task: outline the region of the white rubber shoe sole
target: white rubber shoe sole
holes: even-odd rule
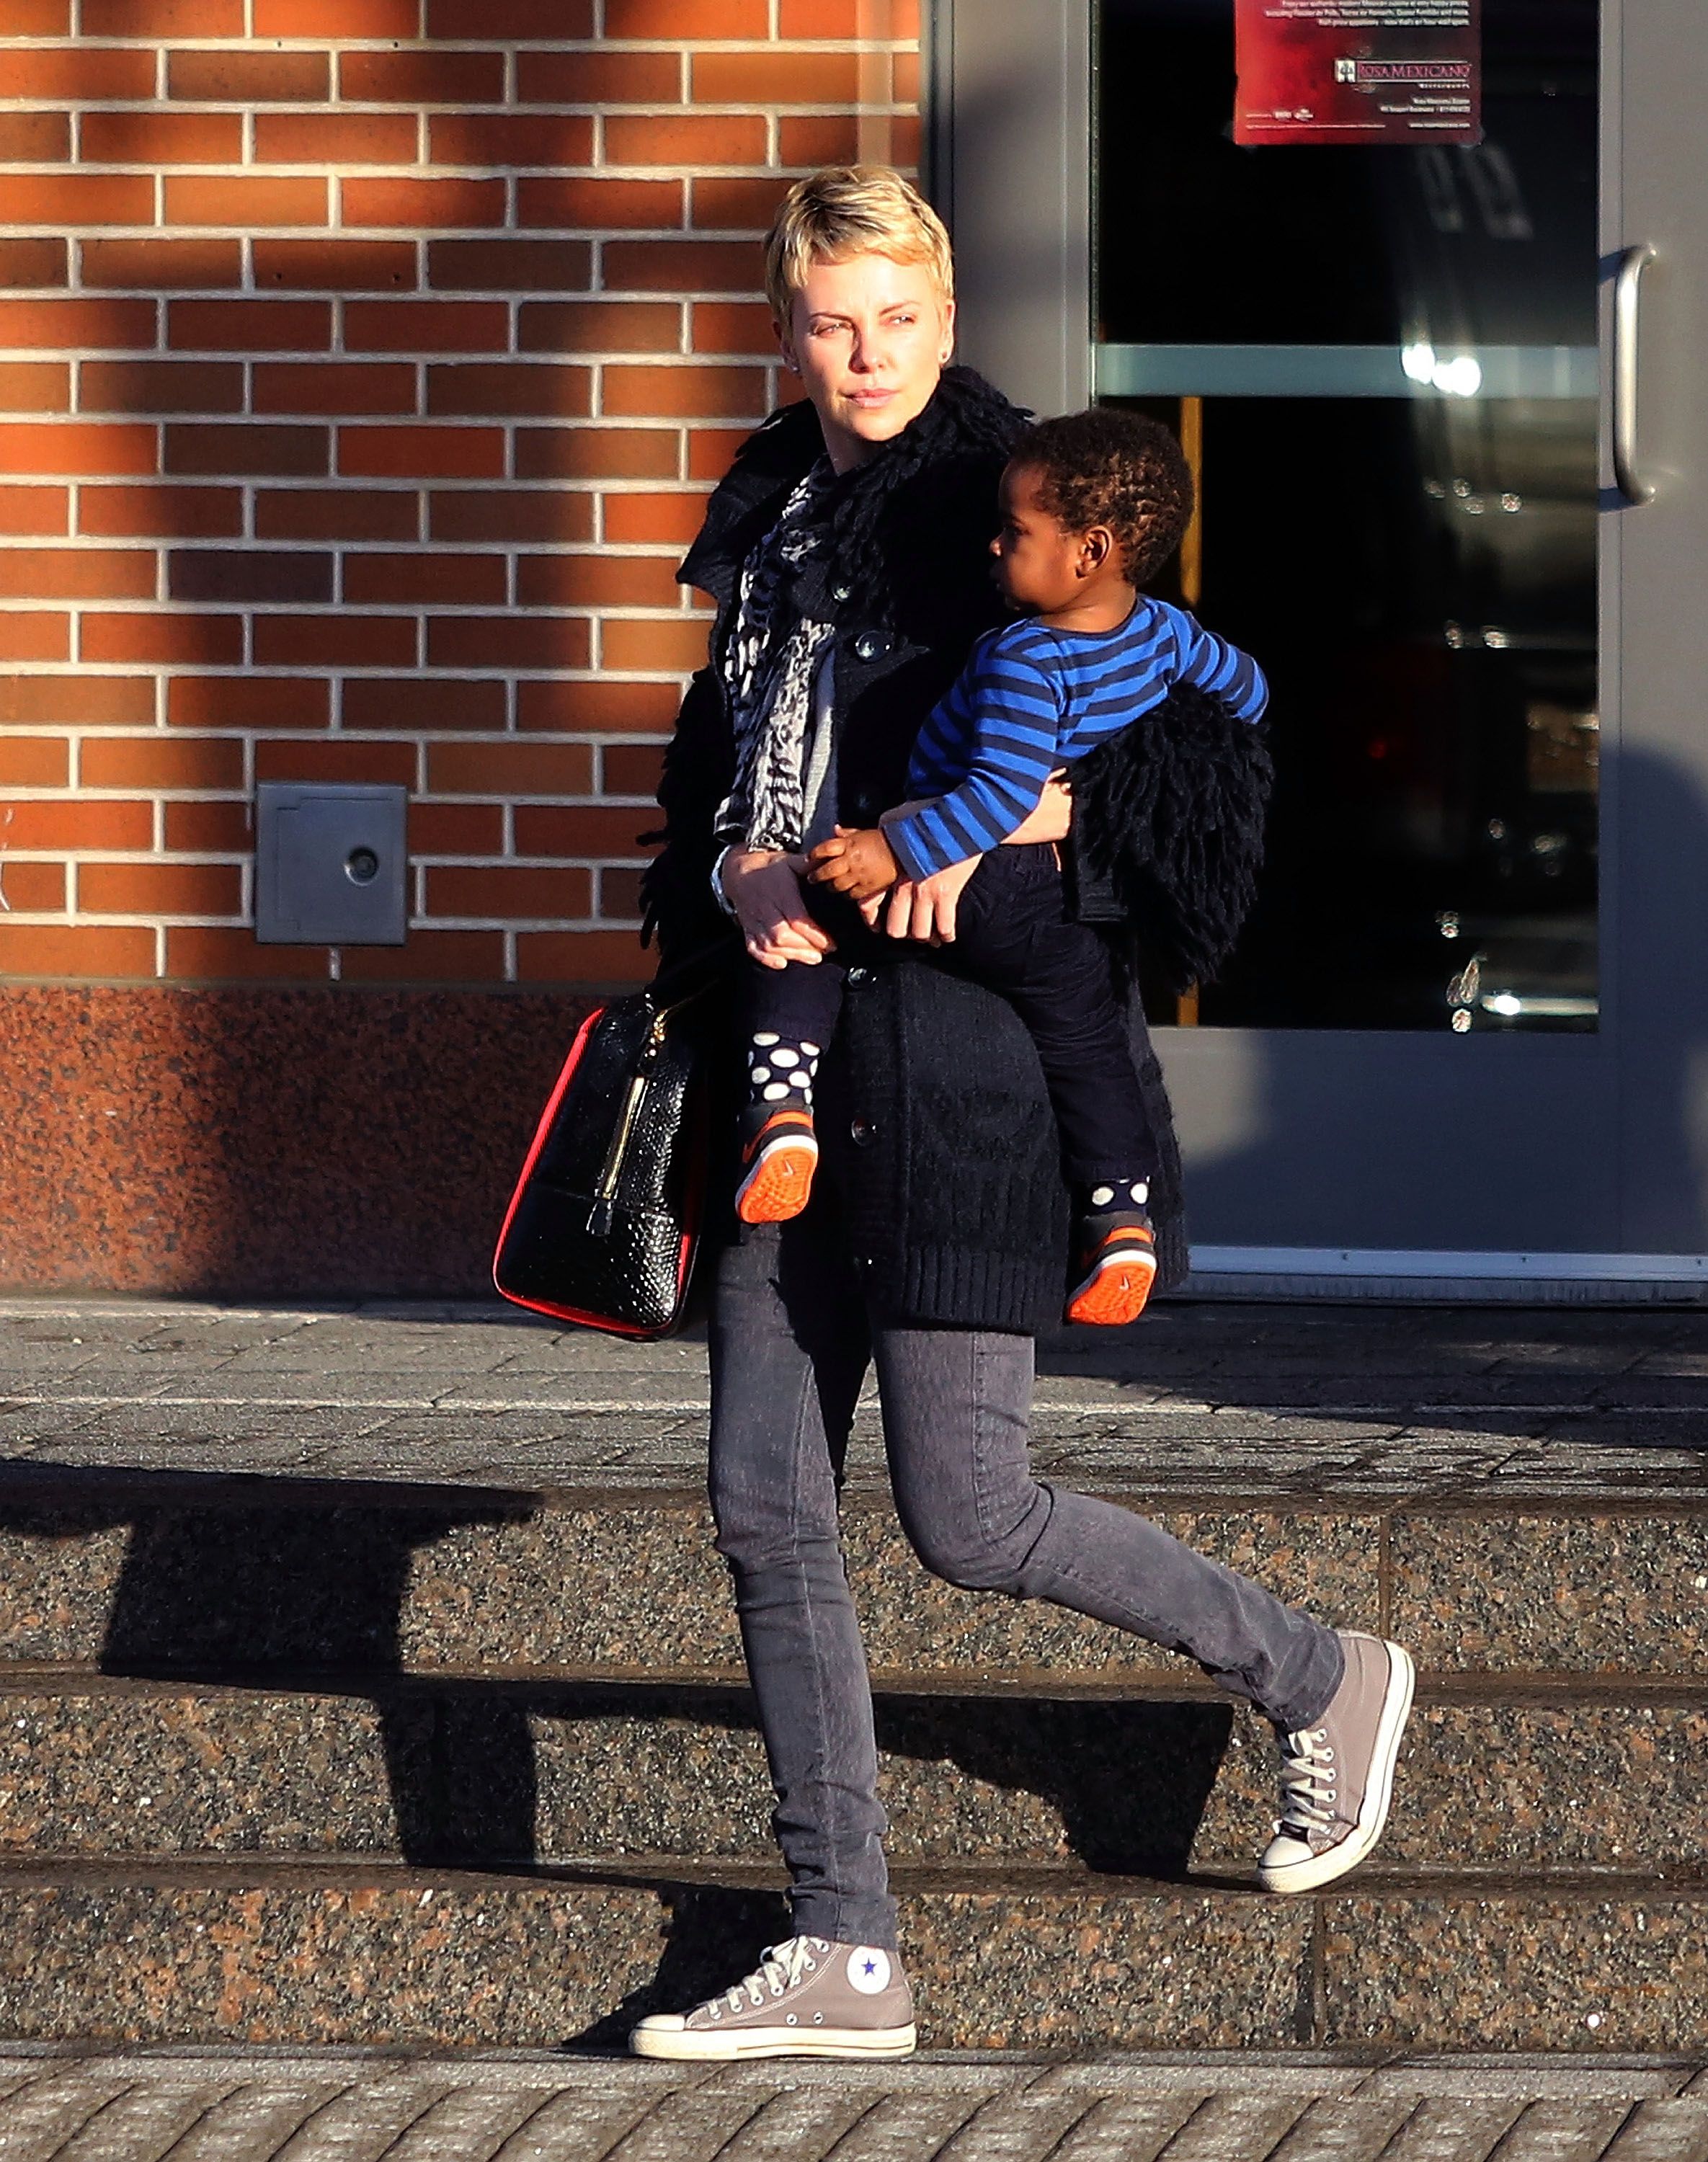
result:
[[[911,2055],[917,2046],[915,2025],[875,2030],[777,2027],[687,2029],[682,2015],[656,2015],[639,2024],[629,2037],[632,2053],[645,2058],[685,2061],[723,2061],[790,2056],[858,2060],[896,2059]]]
[[[1356,1825],[1340,1842],[1319,1854],[1307,1853],[1303,1859],[1258,1867],[1257,1883],[1267,1892],[1291,1894],[1313,1891],[1348,1873],[1366,1859],[1379,1841],[1388,1818],[1399,1747],[1412,1706],[1415,1686],[1415,1668],[1408,1652],[1392,1642],[1382,1640],[1389,1658],[1390,1677],[1381,1713],[1362,1804]]]

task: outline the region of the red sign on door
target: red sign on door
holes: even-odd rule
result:
[[[1457,142],[1481,141],[1481,0],[1235,0],[1237,91],[1233,139],[1241,145]]]

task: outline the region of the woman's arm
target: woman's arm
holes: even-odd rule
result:
[[[863,909],[870,923],[882,922],[886,935],[940,945],[954,942],[958,899],[981,859],[974,855],[918,881],[902,879],[886,897]],[[1073,817],[1072,796],[1059,775],[1052,775],[1037,804],[1003,845],[1058,843],[1068,837]],[[912,807],[902,806],[892,815],[899,816]]]
[[[816,964],[835,942],[812,920],[805,906],[800,875],[805,859],[778,851],[737,848],[727,851],[718,870],[718,883],[741,931],[748,954],[765,966],[778,969],[792,962]]]

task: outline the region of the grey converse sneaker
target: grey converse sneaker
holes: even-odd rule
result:
[[[685,2014],[655,2014],[642,2019],[630,2033],[630,2050],[644,2057],[674,2060],[713,2060],[795,2055],[844,2058],[898,2058],[911,2055],[917,2043],[910,1987],[897,1956],[880,1948],[835,1944],[812,1936],[797,1936],[765,1951],[760,1968],[730,1989]]]
[[[1361,1632],[1340,1632],[1346,1668],[1340,1689],[1315,1726],[1282,1736],[1282,1817],[1257,1867],[1257,1881],[1267,1891],[1292,1893],[1310,1891],[1340,1877],[1363,1862],[1375,1847],[1387,1820],[1397,1756],[1413,1699],[1415,1671],[1410,1657],[1399,1645]]]

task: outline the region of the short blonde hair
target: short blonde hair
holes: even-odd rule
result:
[[[881,165],[824,167],[794,184],[778,210],[765,243],[765,288],[776,323],[787,329],[795,295],[802,289],[814,262],[840,262],[863,253],[879,253],[901,264],[926,263],[945,303],[953,299],[953,274],[950,238],[939,217],[901,174]]]

